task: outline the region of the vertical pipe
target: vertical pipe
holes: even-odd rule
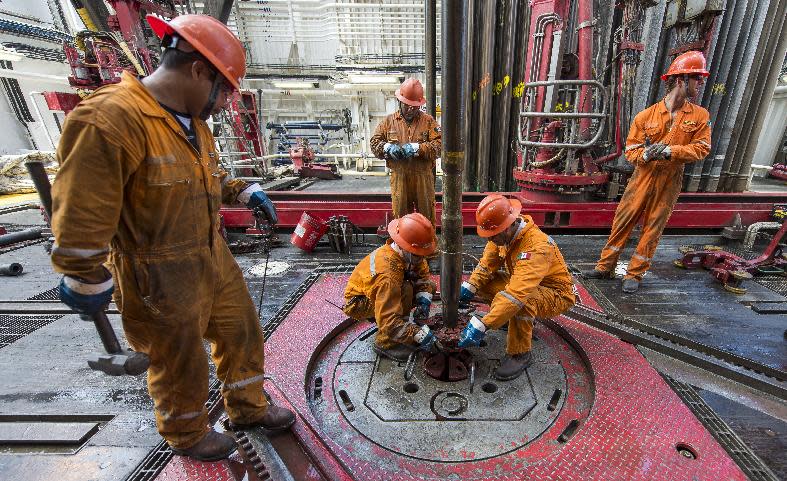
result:
[[[593,0],[578,0],[577,19],[577,34],[578,78],[581,80],[591,80],[594,78],[592,73],[593,59]],[[585,113],[593,110],[592,100],[589,97],[590,89],[586,86],[582,86],[580,92],[578,111]],[[591,138],[590,131],[591,125],[590,118],[581,118],[580,123],[579,137],[583,142]]]
[[[443,199],[441,223],[442,233],[441,272],[441,293],[443,320],[446,326],[451,327],[456,326],[458,317],[458,297],[462,271],[462,172],[465,154],[465,148],[463,134],[465,110],[464,105],[466,68],[469,55],[466,45],[468,37],[467,24],[468,0],[457,1],[442,0],[442,117],[443,139],[442,164],[444,173],[443,182]]]
[[[524,82],[526,62],[525,50],[529,36],[530,22],[530,6],[527,0],[518,0],[514,48],[514,61],[512,79],[512,92],[510,112],[509,129],[506,144],[507,166],[509,179],[513,179],[513,169],[518,166],[518,149],[513,149],[512,144],[518,137],[518,130],[519,115],[522,99],[521,94],[523,89],[518,89],[519,84]],[[507,185],[501,186],[502,190],[508,191],[514,188],[513,182],[509,181]]]
[[[727,187],[727,191],[740,192],[748,188],[750,170],[752,161],[771,98],[777,83],[781,67],[787,51],[787,36],[783,30],[787,24],[787,2],[777,2],[770,5],[775,12],[769,11],[767,16],[772,20],[768,30],[763,31],[758,50],[760,62],[758,69],[754,74],[757,82],[754,89],[754,96],[750,104],[752,122],[747,124],[750,130],[742,146],[730,172]]]
[[[467,29],[467,48],[466,57],[468,60],[466,67],[467,72],[465,76],[465,119],[464,128],[465,150],[467,153],[464,160],[463,185],[463,191],[473,191],[476,187],[476,182],[475,175],[477,167],[473,157],[474,147],[473,123],[474,115],[474,102],[472,96],[473,87],[475,76],[474,72],[477,62],[475,58],[475,41],[477,36],[475,30],[477,23],[474,17],[474,13],[476,9],[476,0],[468,0]]]
[[[425,0],[425,72],[427,111],[433,118],[436,118],[436,18],[436,0]]]
[[[512,174],[508,164],[508,153],[509,149],[508,138],[511,102],[513,86],[513,78],[515,31],[517,15],[518,0],[505,0],[504,8],[500,15],[501,27],[500,44],[496,50],[502,54],[497,58],[501,62],[495,65],[495,94],[493,104],[494,115],[490,140],[494,143],[492,151],[492,163],[496,171],[492,177],[495,184],[493,190],[505,191]]]
[[[490,125],[492,114],[492,79],[495,43],[495,20],[496,0],[485,0],[476,15],[480,20],[480,47],[475,58],[479,63],[480,80],[476,86],[476,101],[478,105],[478,115],[474,133],[476,138],[475,155],[478,167],[477,172],[478,187],[481,192],[489,191]]]

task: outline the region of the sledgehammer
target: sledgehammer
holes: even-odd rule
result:
[[[113,376],[126,375],[138,375],[144,373],[149,368],[150,360],[146,354],[121,348],[116,335],[107,317],[103,310],[91,315],[81,314],[80,317],[84,320],[92,320],[95,326],[107,354],[97,354],[87,361],[90,368]],[[51,192],[51,186],[43,165],[42,161],[27,161],[25,165],[41,199],[42,204],[47,216],[51,220],[52,205]]]

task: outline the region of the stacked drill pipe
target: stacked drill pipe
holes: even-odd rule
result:
[[[469,41],[467,25],[469,8],[468,1],[454,2],[443,0],[442,7],[442,117],[442,146],[443,192],[441,274],[441,294],[443,318],[446,325],[450,327],[456,325],[458,318],[458,297],[462,271],[462,173],[465,155],[464,132],[466,81],[463,75],[467,70],[467,64],[469,57],[466,46]]]
[[[491,153],[489,160],[491,190],[506,190],[512,179],[512,166],[508,165],[508,155],[509,144],[507,134],[509,129],[511,101],[514,84],[511,77],[514,64],[516,34],[517,26],[516,18],[517,14],[518,0],[500,0],[499,5],[497,32],[495,41],[493,101],[493,116],[490,135]]]

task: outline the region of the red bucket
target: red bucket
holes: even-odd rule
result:
[[[307,252],[312,252],[321,237],[328,231],[328,224],[323,220],[305,210],[291,237],[290,242],[297,247]]]

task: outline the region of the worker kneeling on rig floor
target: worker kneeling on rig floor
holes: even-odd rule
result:
[[[461,283],[460,302],[467,303],[477,296],[483,301],[490,303],[490,310],[482,319],[473,316],[461,334],[459,348],[479,346],[487,330],[500,328],[508,323],[506,355],[493,375],[500,380],[511,380],[519,377],[532,362],[531,346],[534,317],[548,318],[561,314],[575,304],[575,296],[573,282],[560,251],[552,238],[541,231],[535,224],[530,216],[520,215],[521,203],[515,199],[509,199],[499,194],[492,194],[482,200],[476,211],[477,231],[481,237],[489,239],[479,263],[472,273],[468,281]]]
[[[120,83],[102,88],[83,101],[66,119],[57,152],[61,168],[54,183],[52,228],[56,241],[52,251],[53,268],[64,275],[60,285],[60,299],[79,313],[93,314],[104,310],[116,285],[115,301],[122,314],[123,328],[133,349],[149,355],[148,388],[154,403],[158,430],[175,452],[205,461],[224,459],[237,450],[234,438],[211,429],[205,404],[208,397],[209,366],[202,339],[209,340],[229,420],[238,427],[258,426],[271,431],[288,429],[295,421],[292,411],[267,404],[264,392],[264,339],[256,310],[241,272],[220,233],[218,210],[222,202],[243,201],[250,209],[261,209],[273,224],[277,219],[273,205],[258,185],[232,179],[219,167],[214,139],[205,120],[221,111],[245,74],[245,48],[224,24],[206,15],[181,15],[168,22],[149,15],[148,21],[165,49],[160,67],[141,81],[125,72]],[[112,274],[102,265],[107,259]]]
[[[378,326],[378,331],[375,337],[374,349],[378,354],[397,361],[407,360],[410,354],[417,349],[431,351],[436,348],[436,338],[428,326],[420,326],[410,319],[411,310],[415,307],[413,318],[426,319],[429,315],[435,284],[431,281],[429,269],[425,257],[436,252],[436,235],[431,222],[420,213],[412,213],[391,221],[387,227],[391,239],[368,255],[355,268],[344,291],[345,305],[342,310],[352,318],[359,320],[374,319]]]

